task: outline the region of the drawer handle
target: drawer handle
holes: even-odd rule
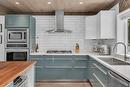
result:
[[[88,68],[85,66],[75,66],[72,68]]]
[[[70,66],[45,66],[45,68],[55,68],[53,69],[57,68],[61,68],[59,69],[64,68],[73,68]]]
[[[130,85],[125,82],[117,78],[110,73],[112,72],[108,72],[108,75],[112,78],[117,81],[123,85],[127,87]]]
[[[102,86],[102,87],[106,87],[100,80],[94,72],[93,75]]]
[[[101,67],[94,63],[93,64],[94,66],[106,75],[108,74],[101,68]]]
[[[36,68],[40,68],[40,69],[44,67],[42,66],[36,66]]]

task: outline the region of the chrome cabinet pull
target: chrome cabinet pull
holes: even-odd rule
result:
[[[93,75],[102,86],[102,87],[106,87],[97,76],[94,72]]]
[[[70,66],[45,66],[45,68],[55,68],[53,69],[57,68],[61,68],[59,69],[64,68],[73,68]]]
[[[101,67],[94,63],[93,64],[94,66],[106,75],[107,75],[107,72],[102,69]]]
[[[117,81],[123,85],[127,87],[129,87],[129,84],[117,78],[110,73],[112,72],[108,72],[108,75],[112,78]]]
[[[35,67],[40,69],[44,67],[42,66],[35,66]]]

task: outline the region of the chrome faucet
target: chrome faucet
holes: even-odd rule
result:
[[[113,53],[114,51],[114,50],[118,44],[122,44],[124,47],[124,61],[128,60],[127,56],[126,55],[126,47],[125,43],[121,42],[117,42],[114,46],[113,49]]]

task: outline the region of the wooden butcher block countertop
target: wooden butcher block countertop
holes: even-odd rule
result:
[[[0,87],[4,87],[5,86],[15,79],[17,77],[21,75],[33,65],[37,62],[25,61],[10,61],[8,62],[0,62]]]

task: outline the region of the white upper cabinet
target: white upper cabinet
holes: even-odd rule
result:
[[[115,31],[116,27],[115,20],[116,19],[115,16],[116,18],[115,14],[115,10],[111,10],[109,11],[103,10],[105,11],[100,11],[97,15],[97,35],[98,33],[97,38],[100,39],[114,39],[115,37]]]
[[[88,39],[96,39],[97,35],[96,31],[97,27],[97,15],[93,15],[95,16],[86,16],[86,17],[85,21],[86,19],[85,24],[85,29],[86,27],[85,34],[85,38]]]
[[[115,21],[116,17],[115,12],[115,10],[109,10],[111,11],[107,10],[104,10],[100,11],[97,15],[93,16],[90,16],[86,17],[86,39],[114,39],[115,37],[115,31],[116,27],[114,26],[116,26]]]

